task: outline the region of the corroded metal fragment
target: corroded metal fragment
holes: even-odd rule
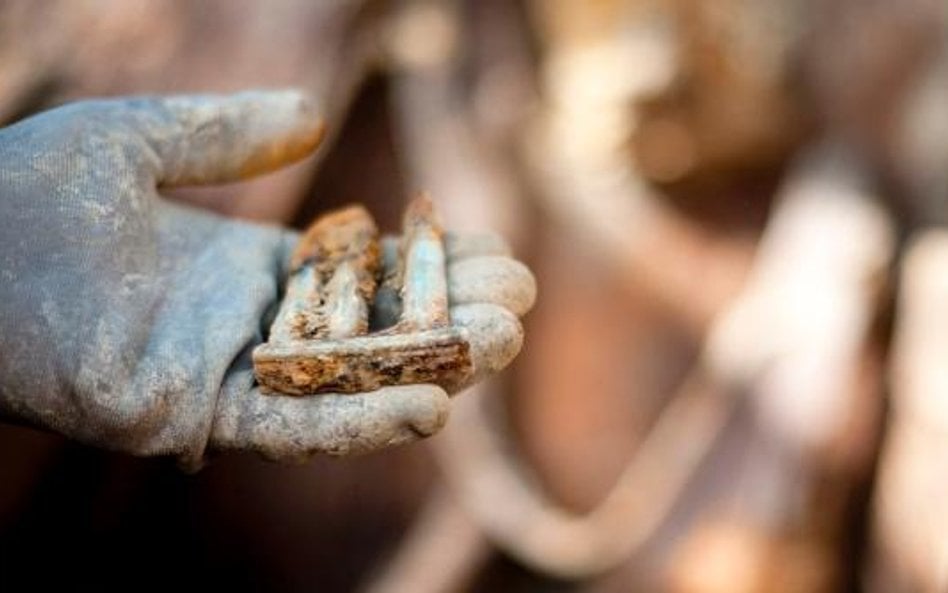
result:
[[[419,196],[407,208],[397,266],[383,277],[376,226],[363,208],[352,207],[323,216],[303,236],[292,259],[286,295],[273,324],[269,342],[258,347],[252,355],[258,382],[270,391],[293,395],[324,393],[359,393],[390,385],[433,382],[450,391],[465,383],[474,372],[469,345],[459,329],[450,327],[445,254],[442,234],[429,199]],[[378,290],[398,293],[402,305],[399,319],[392,327],[368,334],[369,308]]]
[[[435,221],[432,202],[421,196],[410,203],[405,213],[403,227],[402,287],[401,292],[403,308],[399,326],[404,331],[443,327],[449,326],[447,281],[446,274],[446,259],[442,231]]]
[[[374,296],[380,265],[380,253],[377,228],[372,218],[363,207],[353,206],[330,213],[316,221],[301,238],[292,256],[286,294],[271,329],[271,344],[311,339],[342,338],[363,333],[368,329],[368,303]]]
[[[459,386],[469,377],[472,371],[468,345],[458,331],[450,328],[427,331],[360,336],[343,340],[313,341],[266,346],[257,351],[254,358],[255,370],[261,383],[278,392],[296,395],[324,392],[350,393],[374,390],[389,385],[420,383],[435,383],[449,390]]]

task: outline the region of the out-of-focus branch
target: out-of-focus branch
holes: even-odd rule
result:
[[[639,123],[633,104],[668,84],[674,74],[672,40],[645,26],[589,44],[572,44],[552,48],[542,68],[544,108],[527,133],[524,145],[528,167],[544,208],[553,216],[558,227],[618,270],[635,292],[642,292],[666,305],[699,335],[706,329],[713,316],[736,291],[747,262],[739,245],[713,238],[675,212],[639,175],[627,146]],[[695,291],[695,278],[703,278],[701,290]]]
[[[716,519],[706,519],[687,535],[669,569],[674,592],[761,591],[831,591],[840,589],[841,566],[835,554],[844,525],[836,505],[847,499],[853,484],[865,476],[874,442],[871,431],[882,405],[871,379],[866,379],[870,334],[884,291],[887,269],[895,250],[894,226],[869,188],[869,176],[842,147],[815,146],[787,175],[743,292],[716,322],[706,343],[705,360],[722,386],[749,393],[748,419],[751,425],[725,471],[734,477],[724,500],[718,503]]]
[[[719,320],[709,337],[708,355],[717,375],[728,384],[744,385],[754,390],[764,432],[802,452],[824,452],[834,435],[839,433],[853,408],[851,384],[885,284],[885,273],[895,249],[894,225],[869,187],[868,175],[844,148],[825,146],[813,148],[788,175],[758,251],[756,261],[743,292]]]
[[[412,184],[429,192],[437,200],[445,222],[457,231],[483,231],[489,228],[509,238],[519,235],[518,198],[513,162],[502,162],[500,147],[490,145],[476,125],[473,102],[462,87],[465,82],[459,72],[466,56],[460,10],[457,2],[410,1],[402,4],[402,9],[395,14],[389,26],[388,63],[392,72],[392,104],[396,122],[396,143]],[[523,95],[528,94],[523,78],[510,77],[521,84],[507,87],[506,92]],[[491,73],[478,72],[476,81],[470,85],[479,90]],[[490,34],[502,37],[510,32],[501,27]],[[503,127],[510,132],[514,123],[508,116]]]
[[[945,451],[948,444],[948,292],[948,232],[938,230],[925,233],[913,240],[906,256],[902,272],[893,360],[892,409],[879,471],[878,487],[874,503],[874,528],[875,564],[871,580],[871,591],[888,593],[945,591],[948,587],[948,523],[945,512],[945,502],[948,497],[948,467],[945,463]]]
[[[689,379],[663,413],[606,499],[592,512],[586,516],[573,514],[548,498],[528,476],[530,472],[511,459],[509,445],[498,431],[497,422],[488,417],[482,403],[469,396],[457,402],[453,421],[438,440],[435,449],[450,489],[463,507],[496,545],[534,570],[557,577],[574,579],[592,576],[613,568],[634,553],[660,526],[727,420],[729,407],[708,396],[698,374]]]
[[[457,503],[455,498],[437,486],[427,499],[420,516],[416,518],[410,530],[402,540],[395,554],[361,591],[365,593],[451,593],[464,590],[464,585],[489,554],[489,544],[481,529]]]

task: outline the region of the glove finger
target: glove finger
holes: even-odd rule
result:
[[[459,234],[449,231],[444,236],[446,256],[449,263],[473,257],[493,255],[502,256],[511,256],[511,250],[505,239],[499,235],[491,232]]]
[[[238,405],[218,412],[213,439],[216,448],[254,450],[270,459],[283,461],[304,460],[314,454],[349,455],[364,453],[417,440],[435,434],[446,422],[450,405],[447,395],[441,388],[431,385],[408,385],[385,388],[364,394],[343,395],[328,394],[305,397],[265,395],[254,389],[244,395]]]
[[[325,125],[312,103],[300,91],[255,91],[229,95],[195,95],[118,101],[126,110],[126,123],[143,138],[156,157],[154,176],[159,185],[170,186],[235,181],[277,169],[301,158],[312,152],[324,136]]]
[[[473,384],[503,369],[514,359],[521,349],[523,341],[523,329],[517,317],[508,309],[499,305],[483,303],[476,303],[455,306],[450,309],[452,325],[468,329],[467,339],[470,345],[475,372],[469,384]]]
[[[494,255],[499,256],[511,256],[511,250],[505,239],[499,235],[491,232],[458,234],[447,230],[444,234],[444,242],[446,258],[449,264],[454,262],[473,257]],[[400,236],[386,235],[381,240],[384,268],[393,270],[397,267]]]
[[[449,302],[453,305],[462,305],[476,303],[490,303],[504,307],[517,316],[522,316],[532,308],[536,297],[536,283],[532,274],[523,264],[509,257],[494,255],[470,257],[450,264],[448,268],[449,286]]]

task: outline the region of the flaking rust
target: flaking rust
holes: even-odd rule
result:
[[[442,233],[429,199],[423,196],[411,201],[405,213],[397,268],[385,274],[382,290],[397,290],[402,304],[400,317],[392,327],[369,333],[369,311],[383,274],[377,228],[369,213],[356,205],[323,216],[312,225],[300,241],[292,257],[286,295],[271,328],[269,341],[257,347],[253,354],[255,375],[266,391],[292,395],[327,393],[360,393],[391,385],[433,383],[453,392],[474,374],[469,346],[461,331],[450,326],[447,295],[446,260]]]

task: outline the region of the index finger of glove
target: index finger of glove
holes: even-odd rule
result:
[[[119,100],[121,121],[139,135],[153,154],[154,178],[159,185],[170,186],[219,183],[239,180],[275,170],[312,153],[324,136],[325,124],[310,100],[298,91],[253,91],[230,95],[199,95]]]

